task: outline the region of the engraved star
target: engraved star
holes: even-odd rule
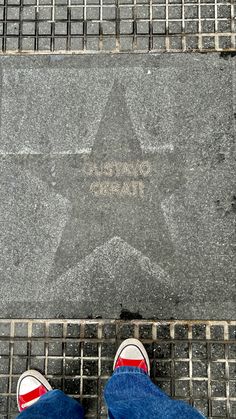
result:
[[[172,193],[184,183],[181,162],[171,149],[146,153],[141,147],[133,128],[125,97],[125,88],[115,81],[108,99],[91,152],[82,154],[48,155],[29,155],[24,158],[19,158],[19,163],[38,177],[49,184],[52,189],[67,198],[72,204],[71,212],[61,237],[60,243],[55,254],[53,265],[49,277],[53,279],[63,274],[92,252],[96,247],[100,246],[115,237],[120,237],[131,246],[141,252],[163,268],[169,265],[174,257],[174,248],[161,206],[162,200]],[[142,164],[143,170],[138,170]]]

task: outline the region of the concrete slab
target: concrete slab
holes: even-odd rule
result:
[[[212,55],[174,55],[100,56],[68,57],[64,56],[26,57],[1,57],[1,197],[1,291],[2,301],[0,311],[1,317],[119,317],[124,308],[143,317],[172,318],[235,318],[235,215],[236,211],[234,106],[235,94],[235,58]]]

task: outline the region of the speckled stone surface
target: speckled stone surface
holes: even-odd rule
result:
[[[1,248],[0,271],[1,317],[119,317],[123,309],[147,318],[235,318],[235,276],[236,272],[235,241],[236,192],[235,183],[235,108],[236,94],[235,57],[215,55],[191,55],[171,54],[147,56],[86,56],[5,57],[1,58],[1,93],[0,188]]]

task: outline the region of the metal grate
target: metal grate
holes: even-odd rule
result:
[[[0,0],[0,50],[4,53],[48,53],[125,52],[202,51],[236,51],[236,45],[235,0],[229,0]]]
[[[113,358],[120,340],[130,337],[140,338],[145,345],[151,360],[151,376],[155,383],[175,398],[182,399],[194,405],[206,415],[211,418],[236,418],[236,321],[212,321],[203,322],[171,321],[132,321],[96,320],[0,320],[0,418],[14,418],[17,412],[15,392],[18,378],[21,373],[28,368],[36,368],[46,375],[53,387],[60,388],[74,397],[80,399],[86,410],[87,417],[100,418],[106,417],[106,410],[102,397],[102,391],[107,380],[112,372]]]

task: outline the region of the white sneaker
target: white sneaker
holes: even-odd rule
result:
[[[125,339],[119,347],[115,356],[113,368],[114,370],[117,368],[126,366],[127,367],[136,367],[141,369],[145,371],[150,376],[150,364],[149,360],[148,355],[143,345],[139,340],[130,338],[132,339]]]
[[[28,370],[23,373],[20,377],[18,381],[17,388],[17,400],[18,408],[20,412],[24,410],[28,407],[35,403],[41,396],[51,390],[53,390],[49,383],[46,379],[42,374],[35,370]]]

